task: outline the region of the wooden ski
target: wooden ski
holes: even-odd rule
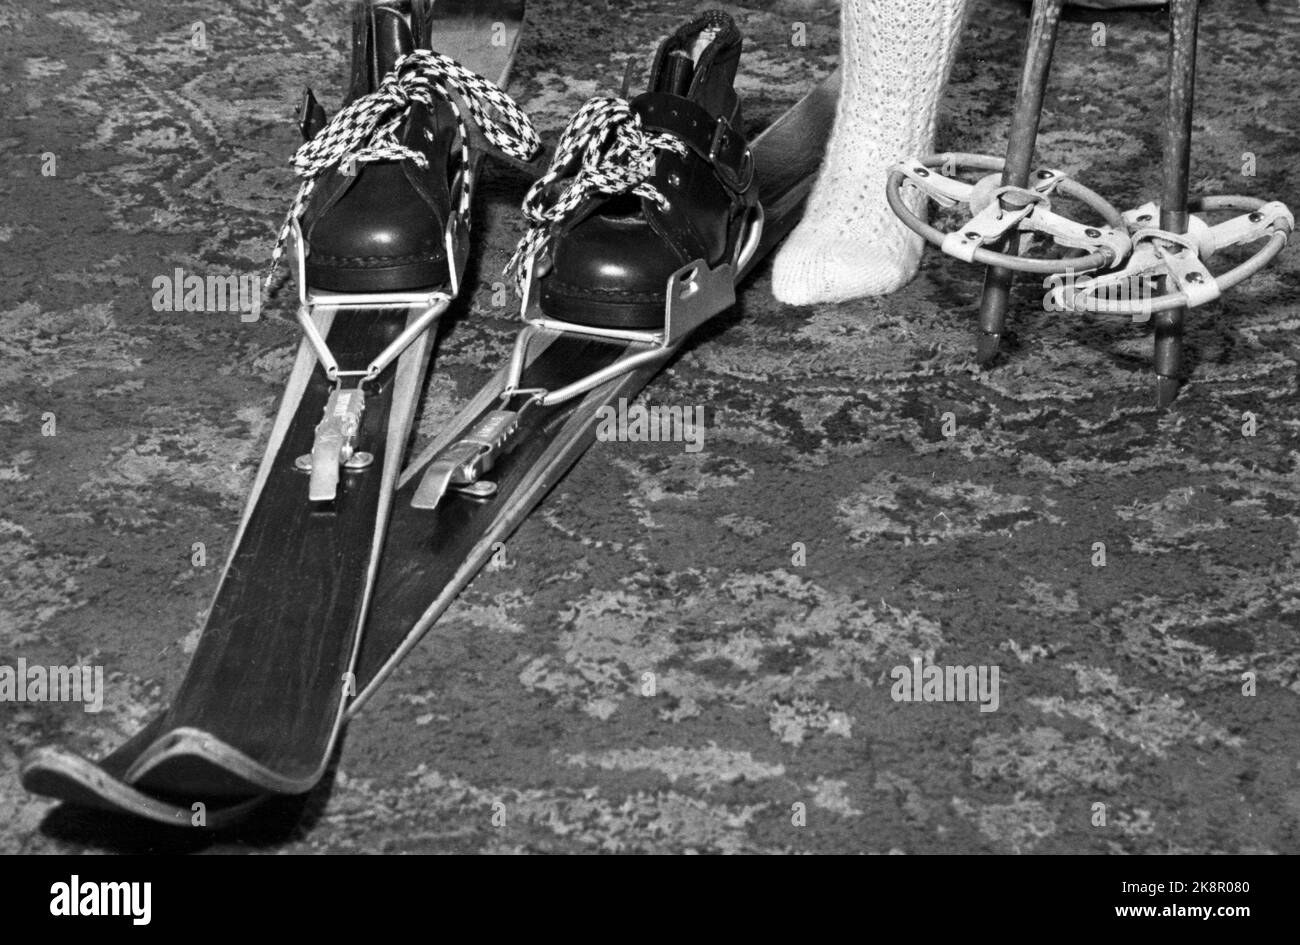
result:
[[[527,429],[516,433],[514,448],[497,459],[491,471],[492,495],[484,500],[462,493],[450,493],[432,510],[412,506],[425,472],[441,453],[477,427],[497,405],[511,369],[505,367],[462,411],[449,430],[410,464],[401,477],[378,583],[358,665],[359,695],[348,711],[355,712],[364,704],[491,557],[496,543],[505,540],[595,440],[597,411],[603,406],[634,398],[672,354],[614,378],[577,399],[531,414]],[[819,167],[833,120],[840,78],[837,71],[757,138],[751,145],[765,218],[759,247],[735,276],[738,284],[796,224]],[[647,346],[576,335],[562,335],[543,341],[519,377],[516,387],[556,390],[584,376],[647,351]]]
[[[403,296],[367,307],[337,308],[318,298],[310,322],[320,337],[302,342],[226,568],[189,670],[167,711],[99,764],[51,746],[32,752],[23,765],[22,784],[36,793],[167,823],[221,826],[245,815],[261,795],[307,793],[321,777],[340,732],[348,700],[355,692],[355,663],[401,463],[433,344],[428,306]],[[346,369],[370,365],[419,320],[426,322],[396,360],[368,381],[355,442],[367,454],[355,471],[345,463],[339,471],[333,502],[308,502],[309,474],[319,424],[343,409],[320,361],[319,340]],[[504,84],[517,48],[524,10],[523,0],[441,0],[434,6],[434,43],[467,69]],[[452,246],[455,288],[468,245]],[[469,181],[482,154],[473,150]]]
[[[453,492],[431,510],[411,505],[430,464],[482,421],[498,401],[512,370],[506,366],[469,402],[433,443],[409,464],[399,479],[376,587],[356,667],[357,696],[346,708],[347,717],[354,717],[492,555],[494,545],[510,535],[595,440],[595,417],[600,406],[635,396],[660,370],[667,356],[617,376],[580,397],[532,415],[516,446],[493,466],[494,495],[485,501]],[[753,152],[766,219],[755,253],[735,275],[738,284],[795,225],[819,167],[833,119],[840,75],[835,73],[754,141]],[[149,747],[133,740],[90,772],[61,762],[53,773],[48,762],[39,774],[47,779],[42,792],[76,802],[168,821],[151,813],[161,794],[157,787],[124,781],[140,760],[129,755]],[[541,339],[523,362],[518,384],[552,389],[647,351],[647,346],[572,335]],[[258,797],[209,798],[208,827],[224,827],[250,815]],[[177,804],[170,822],[189,823],[189,810]],[[208,770],[203,778],[225,777],[220,771]],[[63,779],[57,784],[48,783],[52,773]],[[39,773],[28,769],[24,784]]]

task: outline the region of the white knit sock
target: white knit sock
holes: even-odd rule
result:
[[[780,301],[795,304],[831,302],[894,291],[912,278],[918,267],[923,240],[901,224],[889,208],[884,195],[888,167],[932,150],[938,100],[947,81],[969,0],[842,0],[841,62],[843,83],[827,154],[803,219],[778,253],[774,264],[773,293]],[[915,193],[908,202],[914,211],[921,207],[922,199]]]

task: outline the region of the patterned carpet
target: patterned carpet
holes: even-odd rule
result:
[[[654,382],[645,403],[706,407],[704,450],[668,443],[599,443],[507,545],[505,567],[482,574],[350,729],[328,788],[238,835],[211,841],[60,809],[18,787],[17,764],[27,749],[56,741],[98,757],[160,709],[183,675],[255,468],[297,337],[286,292],[253,323],[235,313],[155,312],[153,279],[174,272],[256,274],[291,194],[292,108],[308,82],[331,107],[342,94],[347,3],[246,0],[220,5],[152,0],[72,0],[0,7],[4,67],[0,242],[0,665],[90,663],[105,667],[105,708],[7,702],[0,711],[0,852],[191,849],[272,851],[1033,853],[1300,852],[1300,414],[1297,405],[1300,252],[1193,316],[1188,333],[1190,384],[1167,414],[1155,413],[1149,328],[1117,318],[1044,312],[1039,285],[1019,283],[1006,355],[989,371],[970,360],[980,271],[929,250],[917,280],[889,298],[799,310],[774,303],[762,269],[737,305]],[[1221,0],[1204,13],[1192,176],[1196,193],[1246,193],[1299,205],[1300,9]],[[1063,26],[1039,147],[1041,162],[1064,168],[1124,208],[1157,196],[1163,30],[1140,18],[1113,22],[1100,48],[1087,21]],[[657,39],[703,5],[667,0],[609,3],[535,0],[513,90],[551,138],[585,97],[617,88],[629,54],[645,62]],[[423,443],[500,361],[514,329],[513,310],[491,291],[520,226],[521,177],[496,170],[481,191],[478,291],[470,313],[446,326],[419,427]],[[754,125],[770,121],[835,64],[838,14],[831,0],[728,4],[749,36],[741,83]],[[1005,140],[1024,22],[1016,4],[979,0],[941,114],[940,148],[997,153]],[[916,657],[937,666],[998,667],[998,705],[894,700],[894,670]]]

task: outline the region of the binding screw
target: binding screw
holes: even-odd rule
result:
[[[1254,223],[1258,223],[1262,221],[1263,216],[1260,212],[1256,211],[1251,213],[1248,218],[1250,222]]]
[[[1102,235],[1099,229],[1093,228],[1089,228],[1085,230],[1085,235],[1090,238],[1094,239],[1098,238]]]
[[[1149,222],[1152,218],[1150,214],[1142,214],[1136,218],[1138,223],[1144,223]]]
[[[915,171],[916,175],[920,177],[928,177],[930,173],[928,169],[921,167],[923,168],[916,168]]]
[[[1041,180],[1045,180],[1050,178],[1054,175],[1051,171],[1044,169],[1040,169],[1037,173],[1037,177]]]
[[[979,239],[979,234],[973,231],[971,231],[964,234],[964,238],[968,240],[975,241]]]
[[[1200,284],[1203,280],[1202,274],[1198,272],[1189,272],[1186,277],[1187,282],[1194,284]]]

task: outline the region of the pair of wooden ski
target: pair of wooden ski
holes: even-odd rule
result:
[[[302,474],[290,482],[294,457],[302,453],[328,393],[314,355],[304,342],[229,564],[189,672],[171,707],[100,763],[56,748],[39,749],[24,763],[22,781],[30,791],[69,802],[170,824],[219,828],[239,822],[270,796],[310,792],[320,779],[347,718],[354,716],[505,540],[594,441],[598,409],[637,394],[684,341],[686,332],[659,346],[564,332],[542,332],[485,386],[429,448],[396,474],[432,343],[427,335],[413,344],[379,385],[386,394],[367,406],[370,442],[384,444],[372,467],[357,476],[344,472],[335,509],[326,515],[308,508]],[[836,73],[754,140],[752,150],[765,218],[745,257],[726,270],[728,286],[711,310],[697,312],[690,329],[729,307],[736,286],[796,223],[829,137],[839,86]],[[416,498],[428,470],[493,420],[508,389],[558,391],[608,368],[608,380],[558,404],[534,405],[480,489],[449,490],[434,503]],[[505,77],[522,22],[523,2],[470,3],[438,0],[435,42],[441,51],[483,75]],[[345,311],[324,327],[331,347],[362,362],[401,329],[400,312],[359,326]],[[629,358],[638,366],[619,373]]]
[[[84,805],[129,813],[168,824],[218,826],[240,819],[266,795],[307,793],[319,781],[344,723],[346,707],[355,691],[356,661],[402,461],[433,346],[431,324],[365,387],[359,427],[352,438],[368,462],[337,466],[332,501],[310,501],[318,482],[303,467],[312,467],[318,427],[339,404],[330,398],[336,387],[310,338],[302,341],[205,627],[188,671],[170,706],[125,744],[98,763],[58,748],[40,748],[25,759],[21,781],[31,791]],[[307,293],[301,298],[320,340],[342,370],[366,368],[416,322],[450,301],[450,293],[391,297],[393,304],[339,307],[320,294],[309,307]],[[523,0],[438,0],[433,9],[433,38],[439,49],[468,69],[504,86],[518,45],[524,14]],[[459,246],[447,254],[458,284],[468,246]],[[472,182],[481,153],[473,149],[466,179]]]

